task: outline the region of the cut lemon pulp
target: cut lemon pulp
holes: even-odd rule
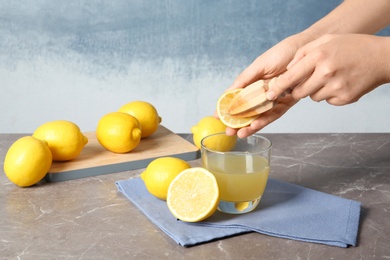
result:
[[[233,128],[241,128],[250,125],[258,116],[258,115],[250,117],[246,117],[234,116],[230,115],[228,111],[230,104],[235,97],[242,89],[234,89],[224,93],[219,99],[217,103],[217,112],[220,119],[226,126]]]
[[[168,189],[167,202],[168,207],[171,212],[176,218],[186,222],[199,222],[211,216],[216,211],[219,200],[219,191],[217,182],[213,174],[201,167],[195,167],[193,168],[185,169],[172,181]]]

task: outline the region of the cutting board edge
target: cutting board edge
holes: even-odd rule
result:
[[[46,182],[57,182],[90,177],[114,173],[125,171],[134,170],[144,168],[152,161],[162,156],[157,157],[148,158],[134,162],[124,162],[102,166],[93,167],[61,172],[61,174],[55,173],[48,173],[45,177]],[[168,156],[174,157],[188,161],[195,160],[200,158],[200,150],[199,150],[189,152],[176,154],[171,154]]]

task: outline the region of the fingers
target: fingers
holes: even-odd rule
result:
[[[226,135],[231,136],[236,135],[238,131],[238,129],[234,129],[234,128],[227,127],[225,131]]]
[[[216,110],[215,109],[214,114],[213,116],[218,119],[219,119],[219,116]]]
[[[306,51],[302,48],[298,50],[293,59],[287,66],[286,69],[288,70],[292,67],[298,62],[306,55]]]
[[[287,91],[292,88],[292,96],[297,99],[303,98],[303,93],[297,96],[294,95],[295,90],[296,86],[300,85],[303,82],[312,74],[315,68],[315,64],[312,60],[303,58],[299,63],[297,63],[282,75],[278,79],[275,83],[269,90],[267,93],[267,100],[274,100],[283,95]]]
[[[305,98],[309,96],[314,101],[315,101],[319,102],[328,98],[331,94],[324,86],[325,82],[321,76],[316,74],[321,74],[320,72],[314,71],[312,75],[311,75],[306,79],[302,81],[299,85],[295,87],[291,93],[292,97],[299,100],[300,99]]]
[[[279,118],[284,114],[293,106],[299,101],[295,100],[291,95],[287,95],[287,96],[280,98],[278,104],[272,109],[262,114],[248,126],[240,129],[236,129],[228,128],[225,130],[227,135],[236,135],[240,138],[244,138],[254,134],[265,127]]]
[[[309,53],[316,48],[322,44],[324,43],[322,42],[329,40],[325,37],[320,37],[320,38],[308,43],[299,49],[297,51],[293,59],[287,66],[287,71],[302,59]]]
[[[259,125],[258,122],[254,121],[253,120],[252,124],[247,127],[242,128],[237,131],[237,136],[240,138],[244,138],[252,135],[259,131],[261,129],[265,127],[265,124],[260,123]]]
[[[317,62],[321,58],[322,52],[312,52],[323,44],[330,41],[335,36],[325,35],[307,44],[299,49],[294,56],[294,57],[287,66],[287,71],[285,72],[268,92],[267,97],[269,100],[273,100],[279,97],[289,88],[294,89],[292,92],[292,96],[297,99],[303,98],[309,96],[309,94],[313,93],[322,87],[315,79],[312,74],[315,72]]]
[[[317,92],[316,92],[310,95],[310,97],[313,101],[320,102],[326,100],[330,98],[328,94],[326,92],[324,88],[319,89]]]

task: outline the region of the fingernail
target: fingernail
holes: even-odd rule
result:
[[[267,99],[270,100],[274,100],[276,97],[274,92],[272,91],[268,91],[267,94]]]

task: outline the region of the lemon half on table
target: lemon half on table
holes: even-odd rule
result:
[[[186,222],[198,222],[208,218],[217,210],[220,196],[219,193],[219,188],[216,179],[213,174],[204,168],[200,167],[193,167],[195,168],[190,168],[183,171],[177,176],[175,178],[170,185],[168,190],[167,203],[169,209],[176,218]]]

